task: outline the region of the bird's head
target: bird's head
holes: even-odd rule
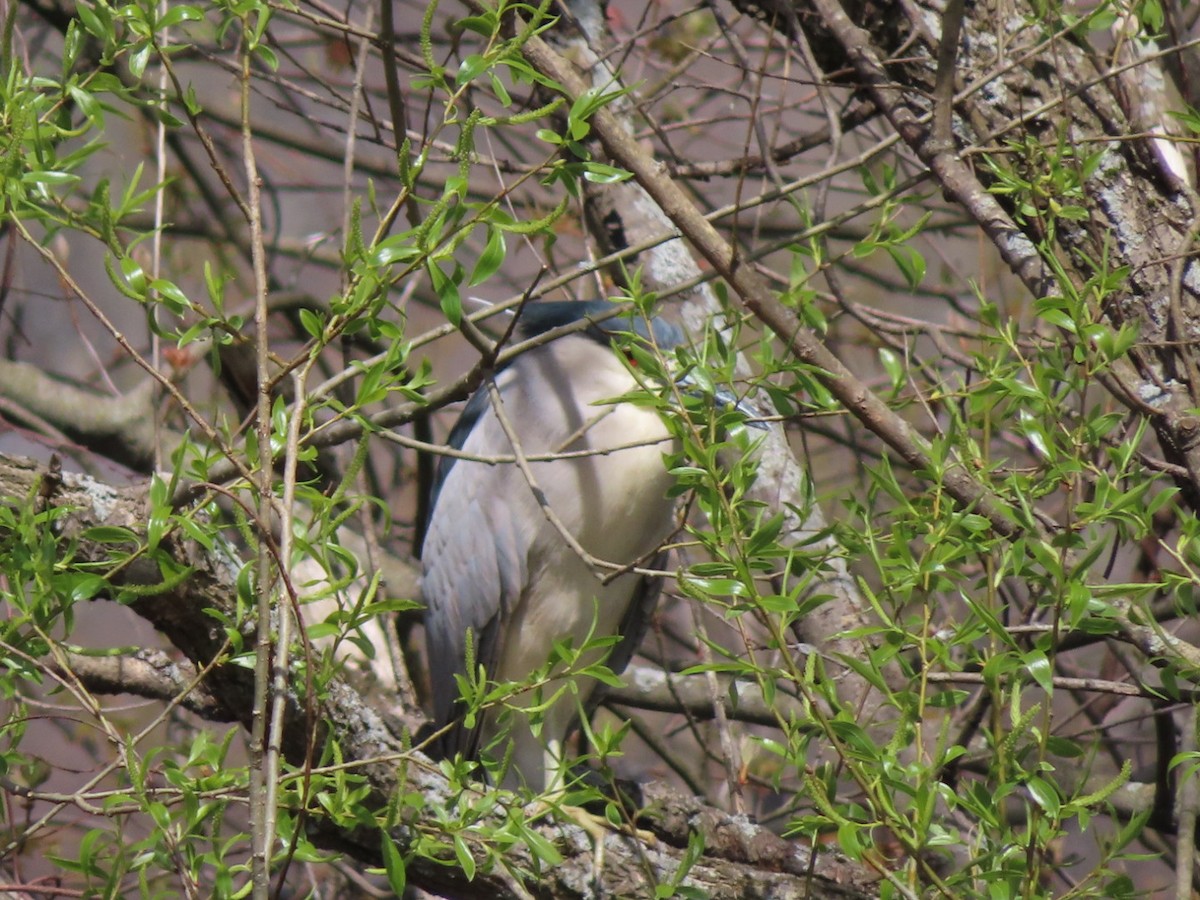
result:
[[[739,397],[727,387],[716,383],[698,366],[688,363],[680,351],[687,347],[687,336],[679,326],[660,316],[647,316],[631,305],[604,300],[585,301],[542,301],[528,304],[521,310],[518,330],[525,339],[535,338],[560,329],[568,332],[573,326],[579,336],[619,350],[635,375],[646,373],[659,382],[673,384],[675,405],[687,408],[709,405],[719,412],[732,411],[739,415],[744,425],[761,430],[768,429],[761,413],[748,400]]]

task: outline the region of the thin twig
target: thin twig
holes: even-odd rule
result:
[[[721,757],[726,776],[726,780],[733,811],[736,815],[743,816],[747,813],[746,803],[741,784],[742,759],[737,744],[734,739],[726,713],[725,702],[713,665],[712,651],[703,619],[703,612],[699,604],[690,604],[700,660],[705,669],[704,675],[709,691],[709,697],[722,751]]]
[[[945,11],[942,18],[942,31],[938,51],[936,80],[934,92],[934,106],[931,134],[939,149],[950,152],[954,149],[953,127],[953,107],[957,53],[964,14],[964,0],[947,0]]]
[[[270,553],[261,541],[257,551],[256,578],[257,635],[255,649],[254,690],[250,748],[251,844],[251,879],[253,900],[268,900],[270,891],[270,870],[276,833],[275,796],[278,781],[279,747],[267,744],[270,711],[273,598],[276,580]],[[257,388],[255,426],[258,445],[258,473],[251,483],[257,483],[257,526],[265,534],[272,519],[273,467],[271,407],[272,403],[266,267],[261,216],[261,184],[254,153],[250,103],[251,64],[252,52],[248,34],[243,32],[241,54],[241,87],[242,147],[247,185],[246,210],[249,222],[255,293],[255,355]]]
[[[494,380],[489,380],[486,387],[493,410],[502,429],[513,448],[515,461],[542,512],[564,541],[579,558],[593,569],[593,574],[598,580],[602,580],[602,575],[595,570],[600,567],[612,565],[603,562],[585,550],[549,503],[544,491],[539,485],[523,452],[520,439],[505,411],[503,401]]]
[[[1180,767],[1175,812],[1177,825],[1175,881],[1175,900],[1190,900],[1193,896],[1194,869],[1196,854],[1195,840],[1197,815],[1200,810],[1200,788],[1197,784],[1197,775],[1194,765],[1186,764]],[[1184,758],[1195,755],[1197,748],[1197,730],[1200,725],[1200,707],[1193,705],[1189,711],[1180,750]]]

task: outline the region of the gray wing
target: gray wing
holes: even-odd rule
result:
[[[455,676],[465,674],[467,634],[472,633],[476,662],[491,671],[499,655],[503,625],[526,580],[528,539],[515,531],[508,520],[504,479],[509,468],[444,457],[434,489],[432,508],[422,552],[423,571],[422,592],[426,604],[425,625],[436,726],[452,726],[441,742],[442,754],[474,755],[475,730],[463,729],[457,701],[460,693]],[[486,389],[472,396],[450,437],[450,445],[484,457],[512,451],[495,439],[500,426],[491,410]]]

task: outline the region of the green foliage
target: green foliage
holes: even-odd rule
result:
[[[5,229],[48,264],[65,297],[85,308],[123,368],[117,389],[153,377],[160,453],[144,466],[145,522],[68,530],[72,510],[33,494],[0,501],[0,765],[12,811],[0,834],[6,852],[37,854],[85,896],[249,896],[256,865],[278,879],[347,858],[316,842],[314,820],[376,848],[375,875],[398,896],[431,864],[533,884],[565,858],[540,819],[586,801],[621,828],[636,816],[617,792],[573,775],[548,795],[501,791],[513,750],[502,738],[475,760],[440,760],[452,801],[433,806],[402,777],[425,758],[396,753],[397,791],[386,798],[325,727],[323,705],[343,677],[380,678],[395,617],[410,631],[419,603],[398,591],[380,557],[412,555],[414,457],[431,438],[412,424],[492,375],[499,353],[479,333],[471,291],[524,301],[546,272],[581,297],[607,292],[643,317],[663,303],[628,246],[598,285],[570,281],[600,271],[592,246],[571,230],[597,189],[632,178],[602,156],[597,114],[628,115],[666,150],[677,133],[663,99],[614,75],[574,97],[530,62],[528,43],[561,27],[550,4],[499,2],[459,19],[434,2],[387,39],[319,8],[246,0],[183,4],[80,2],[31,70],[10,9],[0,60],[0,192]],[[1194,612],[1200,529],[1152,438],[1156,406],[1112,388],[1156,341],[1122,305],[1138,270],[1104,229],[1078,237],[1097,212],[1087,186],[1103,174],[1109,137],[1089,143],[1057,125],[1005,134],[969,156],[1050,274],[1044,291],[1027,301],[1009,284],[957,283],[961,239],[937,192],[901,179],[909,160],[855,159],[838,210],[768,174],[782,202],[748,229],[750,162],[735,159],[736,183],[705,210],[737,241],[777,228],[776,243],[735,260],[770,271],[781,302],[804,328],[875,377],[874,391],[910,430],[898,437],[861,410],[853,423],[822,373],[729,297],[728,284],[707,285],[726,319],[674,353],[630,339],[618,343],[640,387],[622,400],[658,411],[674,442],[664,461],[687,519],[655,649],[680,679],[704,679],[732,725],[677,718],[584,718],[570,763],[590,763],[604,779],[651,754],[662,731],[689,749],[665,753],[670,771],[713,801],[740,793],[752,813],[789,838],[830,846],[886,872],[880,896],[1039,897],[1063,892],[1052,879],[1066,871],[1070,897],[1132,897],[1138,890],[1122,865],[1138,857],[1151,814],[1120,808],[1132,761],[1064,710],[1088,710],[1080,682],[1106,639]],[[98,695],[71,667],[112,658],[145,661],[143,646],[96,647],[80,621],[103,601],[130,615],[206,576],[198,558],[228,573],[233,589],[203,612],[215,649],[146,719]],[[212,676],[279,669],[285,696],[320,736],[306,761],[278,760],[265,861],[251,859],[253,787],[268,763],[240,725],[216,725],[186,710]],[[560,641],[522,682],[496,682],[469,651],[459,685],[468,726],[488,717],[544,730],[546,709],[592,682],[622,686],[603,660],[615,639],[595,634],[578,646]],[[309,152],[297,118],[320,136],[333,120],[339,142],[317,179],[336,201],[311,242],[299,242],[281,220],[305,214],[287,196],[291,155]],[[788,426],[815,469],[784,505],[763,499],[778,448],[728,399],[733,390]],[[1137,702],[1190,699],[1197,673],[1164,639]],[[800,628],[855,596],[870,615],[817,647],[799,640]],[[696,831],[672,874],[646,890],[657,897],[701,896],[690,877],[707,847]],[[478,350],[463,384],[452,386],[434,341],[458,331]],[[1040,24],[1085,35],[1123,12],[1106,4],[1075,19],[1047,4]],[[84,777],[44,753],[43,719],[92,765]],[[116,158],[123,142],[171,147],[163,167]],[[724,163],[672,157],[694,193]],[[208,90],[214,64],[246,97],[228,110]],[[1163,5],[1144,1],[1131,9],[1141,35],[1164,29]],[[407,67],[401,85],[359,85],[391,61],[385,46]],[[955,501],[949,482],[964,475],[981,488],[978,504]],[[362,178],[342,171],[345,132],[356,135]],[[1172,778],[1194,779],[1198,757],[1189,750],[1171,760]],[[100,277],[85,285],[60,244],[92,261]],[[871,685],[874,707],[846,703],[846,682]],[[907,436],[925,459],[905,468],[891,451]],[[1087,867],[1055,854],[1066,840],[1093,853]],[[330,82],[290,93],[311,66]],[[373,53],[362,73],[337,59]],[[1200,118],[1188,109],[1173,115],[1194,131]],[[351,109],[372,127],[332,119]]]
[[[144,219],[160,198],[171,199],[172,180],[151,184],[141,163],[117,183],[90,170],[113,119],[149,118],[171,130],[182,127],[171,106],[180,105],[197,130],[208,129],[206,103],[175,66],[191,38],[214,39],[239,64],[277,72],[282,62],[271,31],[286,9],[251,0],[209,6],[137,4],[116,8],[103,1],[78,4],[65,33],[59,73],[25,73],[8,24],[0,97],[0,179],[5,220],[45,243],[60,232],[95,241],[113,290],[144,308],[153,333],[177,346],[209,353],[218,372],[223,352],[242,348],[249,315],[232,297],[239,280],[229,258],[205,257],[200,291],[151,273],[146,252],[156,232]],[[437,4],[430,4],[422,32],[428,70],[414,85],[441,114],[420,153],[404,142],[389,197],[376,185],[354,201],[342,252],[343,288],[332,296],[297,312],[304,344],[284,368],[302,372],[344,342],[363,338],[382,345],[378,353],[352,362],[353,391],[324,386],[295,403],[275,394],[265,432],[284,471],[318,463],[314,437],[344,422],[373,433],[378,411],[403,401],[421,403],[433,382],[429,360],[414,355],[404,315],[392,296],[396,287],[424,274],[448,321],[461,323],[464,290],[488,284],[506,261],[511,236],[547,235],[567,203],[528,216],[478,189],[477,143],[485,131],[540,123],[562,106],[561,98],[518,109],[513,89],[555,88],[520,55],[523,42],[551,25],[543,9],[514,8],[531,16],[524,32],[504,35],[505,6],[457,24],[481,40],[451,75],[435,61],[430,48]],[[28,773],[29,787],[37,787],[35,759],[23,750],[28,722],[23,698],[78,686],[48,677],[45,661],[80,651],[72,644],[76,604],[101,596],[132,604],[177,588],[193,571],[172,561],[177,541],[195,539],[207,552],[233,560],[264,540],[251,515],[259,485],[252,479],[237,482],[231,509],[210,502],[180,507],[175,499],[181,477],[204,481],[226,446],[246,460],[257,460],[258,433],[218,419],[213,426],[197,420],[175,454],[173,475],[152,480],[145,531],[97,525],[79,538],[106,551],[102,558],[76,559],[72,543],[54,532],[64,508],[35,513],[32,499],[0,506],[5,661],[1,686],[14,714],[0,730],[3,768]],[[85,787],[80,803],[103,803],[80,840],[48,858],[79,877],[79,888],[107,895],[171,891],[236,897],[248,892],[247,824],[240,805],[251,785],[247,763],[230,758],[239,729],[183,731],[191,736],[154,747],[93,702],[85,705],[121,761],[106,770],[122,787],[94,801]],[[366,572],[337,538],[346,521],[387,511],[362,499],[355,482],[368,453],[366,443],[333,486],[297,482],[294,497],[308,512],[292,520],[289,558],[275,560],[286,572],[309,572],[296,580],[307,604],[324,609],[292,650],[297,691],[319,696],[350,652],[369,664],[380,650],[368,630],[383,618],[414,609],[413,600],[386,594],[380,571]],[[334,765],[330,774],[283,772],[275,828],[284,848],[276,862],[324,859],[308,841],[299,813],[306,810],[336,823],[380,827],[366,806],[369,790],[361,776]],[[227,607],[206,610],[225,639],[221,663],[253,666],[255,598],[266,589],[253,565],[242,565],[237,595]],[[520,840],[551,866],[558,858],[554,848],[514,814],[506,833],[487,839],[490,866],[503,864],[504,847]],[[472,872],[476,839],[447,828],[447,839],[418,844],[408,852],[441,857],[446,846]],[[453,141],[456,170],[431,197],[426,166],[443,133]],[[404,888],[406,859],[385,836],[382,857],[389,882],[398,893]],[[617,179],[617,170],[590,161],[570,170],[570,177]],[[574,140],[582,140],[589,112],[610,97],[572,108]],[[134,583],[120,573],[149,561],[160,580]],[[480,86],[491,92],[499,108],[488,114],[475,104]],[[147,88],[152,69],[167,73],[165,96]],[[580,667],[580,676],[613,678],[593,661]],[[419,217],[398,228],[402,212],[414,203]],[[19,838],[36,841],[48,819]],[[146,836],[130,837],[142,821],[151,826]],[[479,240],[482,250],[472,260],[467,248]]]

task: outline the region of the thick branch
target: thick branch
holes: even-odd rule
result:
[[[64,650],[64,659],[71,674],[95,694],[131,694],[149,699],[173,702],[209,721],[228,722],[239,718],[197,683],[197,669],[187,660],[175,660],[159,650],[144,650],[130,656],[97,656]]]
[[[624,686],[606,691],[605,702],[641,709],[666,712],[679,712],[682,708],[697,719],[710,719],[714,714],[711,692],[705,677],[672,675],[661,670],[642,666],[628,668],[623,674]],[[767,726],[778,726],[780,722],[805,716],[804,706],[799,700],[785,693],[777,692],[771,704],[767,703],[759,687],[748,681],[725,677],[720,679],[721,695],[733,699],[725,714],[732,720]]]
[[[102,396],[55,379],[31,364],[0,359],[0,395],[20,405],[35,417],[48,422],[88,446],[106,448],[109,455],[140,471],[149,471],[154,457],[154,412],[153,402],[156,385],[148,379],[122,397]]]

